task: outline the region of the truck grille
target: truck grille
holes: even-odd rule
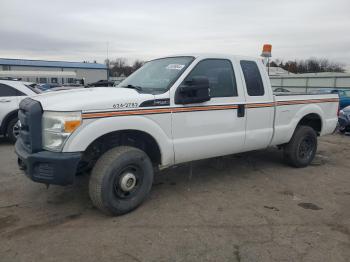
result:
[[[42,147],[41,128],[42,110],[41,105],[39,102],[29,98],[25,98],[27,99],[22,100],[19,106],[19,110],[18,115],[21,125],[19,137],[20,141],[27,150],[28,152],[33,153],[40,151]]]

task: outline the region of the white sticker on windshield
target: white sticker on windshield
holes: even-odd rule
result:
[[[166,69],[173,70],[182,70],[185,66],[186,65],[178,64],[169,64],[166,68]]]

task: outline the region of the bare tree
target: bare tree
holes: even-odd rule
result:
[[[137,59],[138,60],[135,60],[132,67],[134,71],[135,71],[144,65],[145,62]]]
[[[343,64],[336,62],[331,62],[327,59],[323,58],[324,59],[316,58],[308,58],[310,59],[302,60],[297,60],[284,62],[280,59],[276,59],[276,60],[271,62],[270,65],[273,66],[277,65],[282,68],[292,73],[308,73],[331,72],[345,72],[345,69]]]
[[[126,66],[126,59],[124,58],[116,58],[115,60],[111,60],[110,63],[110,67],[111,75],[114,76],[119,76],[123,75],[125,66]]]
[[[115,60],[107,61],[108,60],[105,61],[107,66],[108,66],[110,73],[111,76],[128,76],[138,69],[139,68],[144,64],[144,61],[138,59],[134,61],[135,62],[131,65],[127,64],[127,60],[124,58],[116,58]]]

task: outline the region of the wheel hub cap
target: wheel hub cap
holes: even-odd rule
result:
[[[13,126],[13,130],[12,131],[15,138],[17,138],[19,134],[21,127],[21,122],[18,120],[16,124]]]
[[[312,155],[313,149],[312,140],[309,138],[305,138],[300,145],[299,150],[299,156],[303,158],[308,158]]]
[[[134,174],[130,173],[127,173],[123,174],[120,180],[120,186],[123,191],[128,192],[132,190],[135,187],[136,183],[136,176]]]

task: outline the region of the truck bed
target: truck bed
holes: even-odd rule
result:
[[[312,95],[331,95],[331,93],[323,93],[325,92],[313,93],[297,92],[274,92],[274,95],[277,96],[289,96],[298,95],[296,96],[303,95],[309,95],[307,96]],[[337,94],[334,95],[338,96]]]

